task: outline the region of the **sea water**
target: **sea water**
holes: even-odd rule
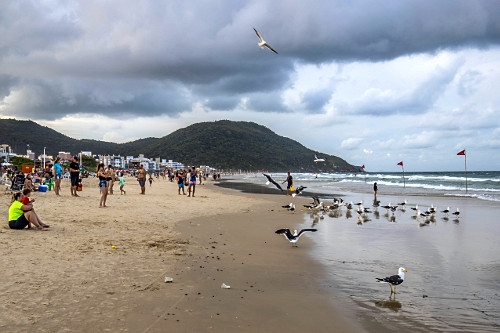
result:
[[[500,171],[483,171],[479,172],[468,172],[466,177],[465,172],[406,172],[403,179],[403,173],[392,173],[388,172],[380,173],[293,173],[295,187],[302,185],[308,187],[307,191],[333,194],[341,192],[366,192],[372,189],[373,183],[377,182],[380,193],[393,194],[453,196],[475,197],[483,200],[500,201]],[[247,174],[241,178],[247,181],[265,184],[266,178],[259,174]],[[272,173],[272,177],[280,183],[286,178],[286,173]]]
[[[307,192],[319,194],[321,200],[329,204],[332,197],[339,197],[348,202],[363,202],[372,212],[367,214],[368,221],[359,223],[355,209],[349,211],[344,207],[316,223],[309,212],[297,212],[303,215],[303,227],[316,227],[318,232],[306,235],[314,241],[310,255],[325,266],[328,277],[321,283],[332,290],[332,298],[340,295],[349,298],[360,308],[367,327],[375,322],[388,331],[491,332],[500,332],[500,172],[468,172],[466,192],[465,173],[430,172],[426,173],[405,173],[405,180],[397,173],[353,174],[293,174],[295,186],[307,186]],[[408,270],[403,284],[397,288],[398,294],[391,296],[389,287],[376,282],[375,278],[396,274],[401,265]],[[379,207],[373,207],[373,181],[379,184],[378,199],[382,204],[408,202],[405,209],[400,206],[394,213]],[[266,185],[266,178],[259,174],[238,176],[235,181],[260,186],[264,189],[273,189],[273,184]],[[409,208],[418,205],[423,212],[432,205],[438,207],[438,212],[431,221],[418,216]],[[442,212],[449,205],[452,212],[459,208],[459,218]],[[285,173],[271,175],[279,184],[286,178]],[[284,197],[283,204],[290,202],[290,197]]]

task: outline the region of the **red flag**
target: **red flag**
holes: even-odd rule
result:
[[[459,155],[466,155],[465,150],[466,149],[463,150],[456,154]]]
[[[361,168],[364,169],[365,169],[365,165],[363,164]]]
[[[403,165],[403,161],[402,161],[397,164],[398,165],[404,166]]]

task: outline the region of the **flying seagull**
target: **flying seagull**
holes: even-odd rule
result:
[[[318,158],[316,154],[315,157],[314,162],[317,162],[315,163],[320,162],[325,162],[325,158]]]
[[[280,229],[275,232],[277,234],[283,234],[284,236],[292,245],[293,247],[293,244],[297,243],[297,242],[299,238],[303,233],[307,231],[315,232],[318,230],[316,229],[303,229],[299,232],[297,234],[297,230],[294,230],[294,231],[293,235],[290,230],[287,228],[283,229]]]
[[[272,179],[269,175],[265,174],[263,174],[268,180],[267,184],[271,183],[275,185],[279,190],[283,191],[283,190],[279,184]]]
[[[295,193],[292,194],[292,197],[295,197],[296,195],[300,195],[302,191],[306,188],[308,187],[300,186],[299,187],[295,189]]]
[[[386,284],[390,284],[389,285],[391,289],[391,295],[396,293],[396,286],[400,285],[404,280],[404,276],[405,278],[404,272],[407,272],[406,268],[400,267],[398,271],[398,274],[383,278],[376,278],[378,282]]]
[[[255,28],[253,28],[260,40],[260,42],[258,44],[259,47],[263,48],[264,46],[268,48],[275,53],[277,54],[279,53],[275,50],[266,42]]]

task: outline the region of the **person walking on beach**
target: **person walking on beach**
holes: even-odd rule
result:
[[[182,187],[183,196],[184,195],[186,194],[184,188],[185,188],[184,183],[184,178],[185,174],[184,170],[179,170],[177,173],[178,191],[179,196],[181,194],[180,191]]]
[[[142,164],[139,167],[138,173],[137,175],[137,179],[139,183],[141,188],[141,193],[139,194],[145,195],[145,191],[146,175],[147,174]]]
[[[378,186],[376,181],[373,186],[374,194],[374,201],[378,200],[377,199],[377,196]]]
[[[99,187],[101,194],[100,202],[99,204],[99,208],[108,207],[107,205],[106,207],[106,201],[108,193],[108,185],[107,176],[105,170],[104,163],[100,163],[98,166],[97,170],[97,175],[99,179]]]
[[[123,172],[120,175],[119,181],[120,185],[120,188],[121,194],[126,194],[126,191],[122,188],[124,188],[125,180]]]
[[[79,175],[80,173],[78,161],[78,156],[73,156],[72,161],[69,168],[70,172],[71,188],[71,195],[75,197],[80,197],[77,193],[77,189],[79,182]]]
[[[288,175],[286,179],[282,183],[282,184],[286,182],[287,182],[287,195],[288,197],[291,187],[293,187],[293,178],[290,173],[289,171],[288,174]]]
[[[56,196],[60,196],[60,186],[63,175],[62,176],[63,169],[61,165],[61,161],[59,157],[57,157],[54,164],[53,168],[53,174],[55,179],[54,184],[54,191]]]
[[[154,180],[152,176],[152,174],[150,174],[149,178],[150,188],[152,185],[152,183]]]
[[[188,197],[190,197],[191,195],[191,190],[192,188],[192,197],[194,197],[196,184],[197,180],[197,173],[194,166],[191,169],[189,182],[188,191]]]

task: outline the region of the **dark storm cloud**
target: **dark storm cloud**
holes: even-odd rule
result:
[[[0,82],[0,99],[8,93],[19,96],[1,109],[7,115],[31,116],[35,119],[52,119],[73,113],[105,113],[111,115],[177,114],[182,111],[189,111],[194,103],[201,103],[212,109],[231,110],[246,97],[248,106],[260,111],[285,111],[280,92],[286,88],[295,64],[387,60],[404,55],[437,51],[449,48],[486,47],[500,42],[500,4],[496,1],[308,1],[229,1],[225,2],[189,1],[121,1],[119,9],[114,2],[88,1],[69,3],[30,1],[0,2],[0,77],[7,77],[17,84]],[[422,87],[422,96],[404,96],[394,104],[400,112],[412,112],[412,107],[430,105],[436,96]],[[318,112],[329,99],[327,90],[312,91],[302,99],[309,112]],[[251,27],[257,28],[266,39],[280,54],[257,48],[258,39]],[[384,110],[360,105],[357,112],[383,114]]]

